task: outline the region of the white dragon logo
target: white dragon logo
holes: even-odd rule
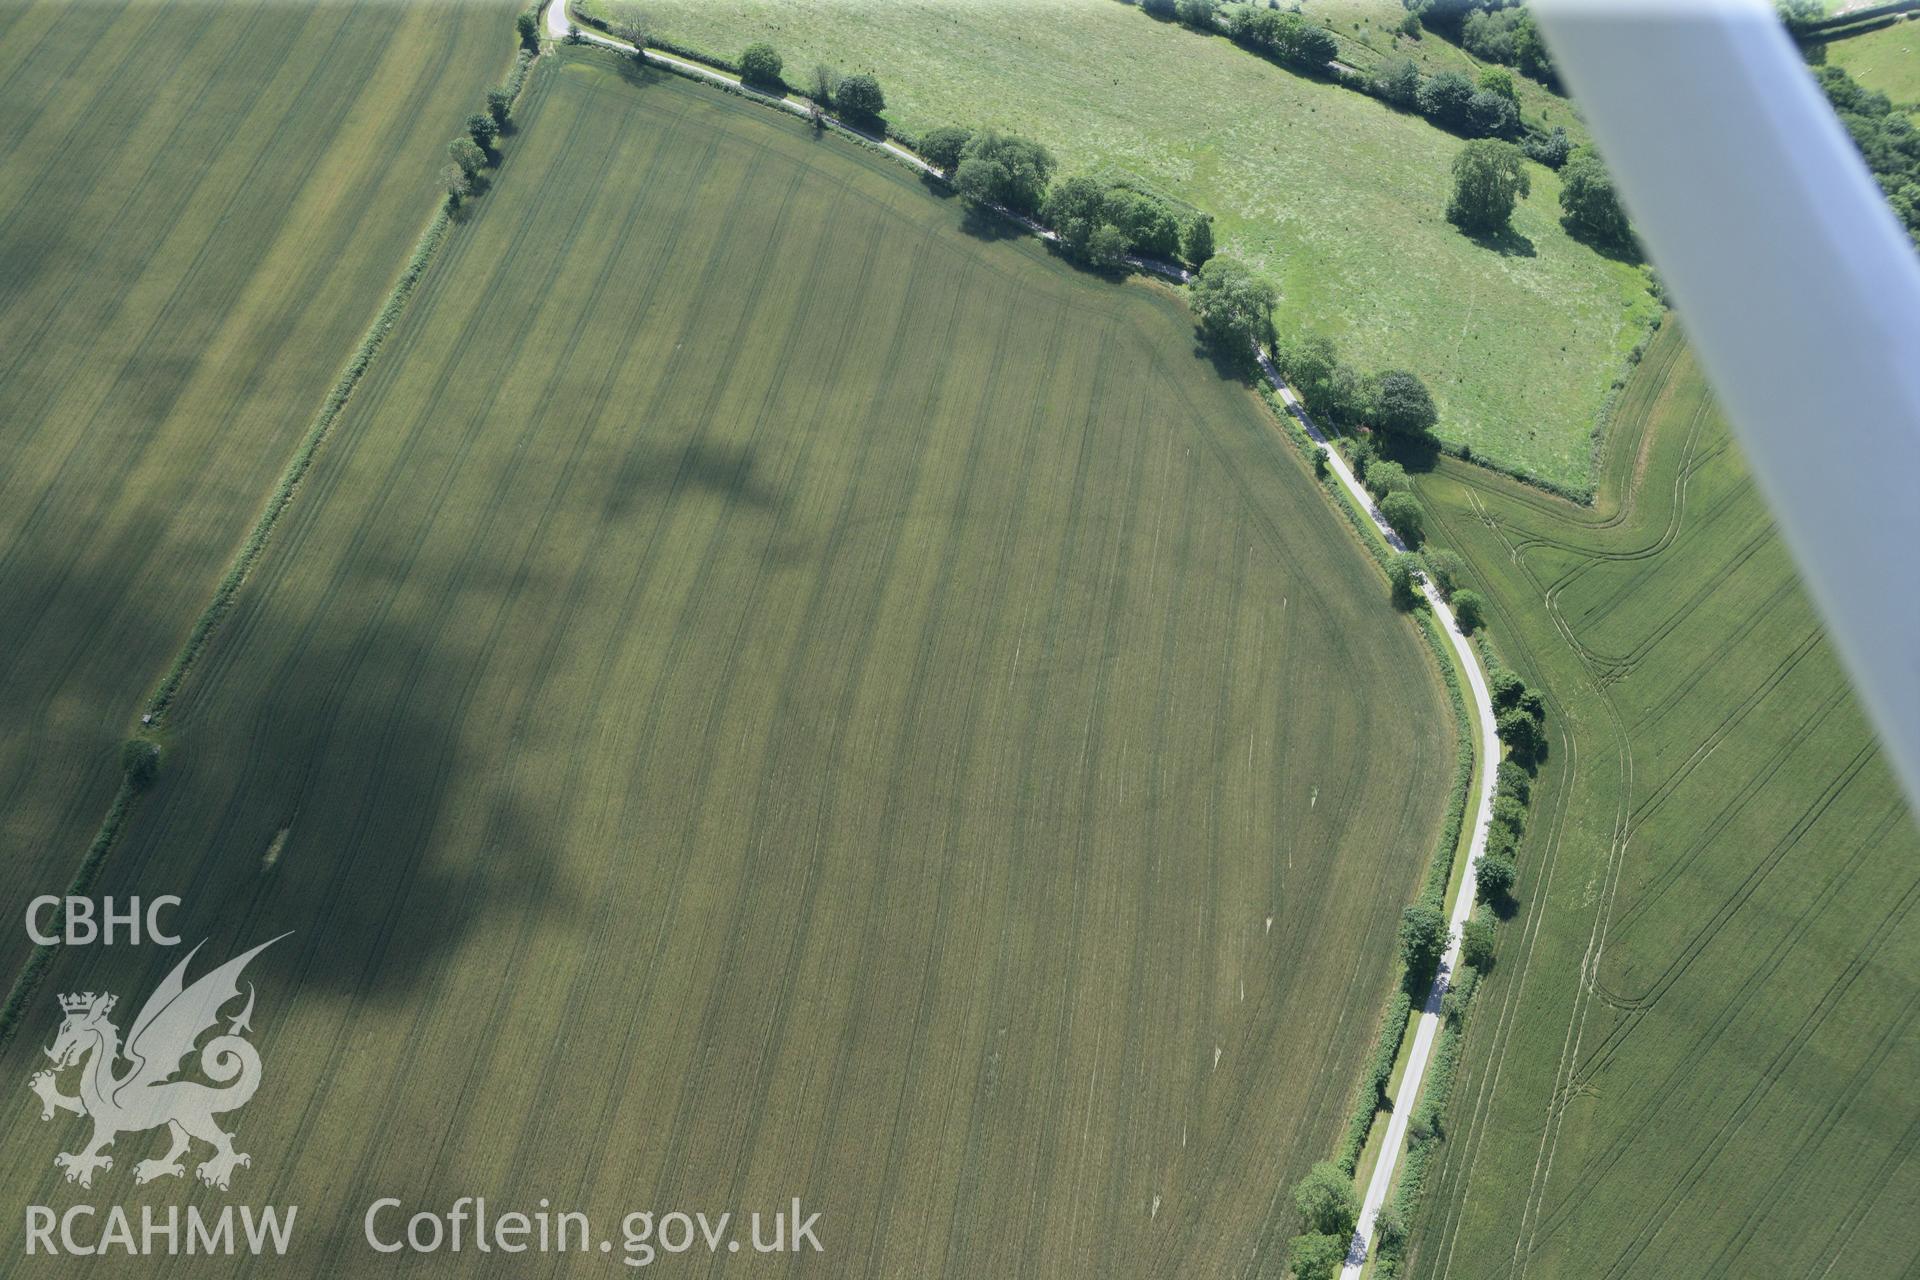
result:
[[[199,1049],[199,1071],[221,1087],[173,1078],[202,1035],[221,1020],[220,1008],[239,996],[238,977],[246,964],[279,937],[247,951],[186,986],[183,977],[198,945],[164,978],[137,1015],[122,1047],[118,1028],[108,1018],[118,999],[107,993],[70,994],[59,997],[65,1017],[52,1047],[45,1051],[55,1067],[35,1073],[29,1084],[43,1104],[42,1120],[51,1120],[57,1109],[93,1119],[93,1137],[82,1151],[55,1155],[68,1181],[89,1188],[96,1170],[113,1168],[112,1157],[103,1153],[119,1134],[168,1126],[172,1145],[162,1158],[141,1160],[135,1167],[136,1183],[185,1173],[181,1159],[196,1138],[213,1146],[214,1154],[195,1168],[203,1183],[226,1191],[235,1167],[251,1165],[250,1157],[234,1149],[233,1135],[221,1129],[213,1117],[240,1108],[252,1098],[262,1078],[259,1054],[240,1034],[248,1030],[255,997],[250,983],[245,1008],[229,1021],[228,1033],[215,1036]],[[56,1074],[83,1062],[77,1096],[60,1093]],[[122,1057],[132,1065],[118,1076],[114,1066]]]

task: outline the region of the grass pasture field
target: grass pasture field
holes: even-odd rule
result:
[[[1920,124],[1920,20],[1908,17],[1857,34],[1831,39],[1820,46],[1827,62],[1842,67],[1864,88],[1885,93],[1896,105],[1904,106]]]
[[[1452,460],[1417,481],[1437,541],[1465,552],[1492,602],[1492,634],[1504,656],[1552,697],[1551,749],[1520,858],[1519,910],[1501,929],[1497,965],[1476,996],[1443,1152],[1427,1185],[1410,1274],[1420,1277],[1786,1277],[1910,1275],[1920,1262],[1920,1226],[1902,1209],[1920,1195],[1911,1082],[1920,1074],[1919,969],[1920,837],[1680,332],[1668,325],[1627,387],[1597,506],[1581,511]]]
[[[876,73],[887,95],[889,120],[912,134],[945,124],[995,127],[1037,138],[1057,152],[1065,175],[1079,170],[1126,177],[1215,214],[1222,248],[1245,259],[1280,288],[1279,326],[1329,333],[1362,369],[1409,368],[1428,381],[1441,411],[1440,435],[1572,490],[1589,485],[1593,428],[1609,387],[1659,311],[1641,268],[1605,257],[1569,237],[1560,224],[1557,174],[1531,164],[1533,193],[1514,214],[1515,238],[1495,248],[1469,240],[1444,219],[1459,138],[1360,94],[1280,69],[1219,37],[1201,36],[1112,0],[1030,0],[974,4],[958,0],[652,0],[640,5],[655,32],[694,48],[735,58],[749,41],[768,40],[783,52],[790,76],[803,83],[815,63]],[[1430,34],[1413,49],[1432,70],[1471,64],[1459,50]],[[1336,0],[1342,29],[1384,16],[1380,4]],[[613,13],[616,0],[586,0],[586,13]],[[1391,37],[1370,26],[1367,38],[1391,53]],[[1545,93],[1524,89],[1535,115]]]
[[[824,1215],[810,1275],[1278,1275],[1290,1180],[1333,1147],[1392,972],[1396,921],[1434,848],[1454,759],[1451,720],[1425,650],[1256,398],[1195,351],[1185,306],[1161,285],[1101,282],[962,214],[893,162],[726,95],[590,52],[560,51],[537,64],[503,170],[441,252],[172,712],[173,754],[103,872],[100,893],[182,893],[181,927],[222,954],[297,928],[255,964],[266,1087],[239,1119],[246,1201],[298,1205],[314,1236],[276,1272],[525,1274],[523,1258],[377,1258],[359,1242],[360,1214],[380,1194],[440,1209],[464,1193],[527,1210],[542,1195],[610,1227],[629,1209],[771,1210],[796,1195]],[[3,1066],[25,1077],[56,990],[149,991],[173,955],[63,951]],[[73,1201],[50,1160],[78,1135],[19,1106],[0,1114],[6,1184],[56,1207]],[[542,1274],[605,1272],[599,1255],[543,1260]],[[770,1266],[748,1254],[689,1269],[747,1276]]]
[[[17,922],[29,896],[64,891],[119,782],[118,750],[397,274],[430,214],[445,144],[512,62],[511,5],[466,3],[290,5],[273,0],[173,4],[53,3],[0,4],[0,72],[9,107],[0,120],[0,603],[0,837],[8,918]],[[20,927],[0,931],[0,962],[16,972],[27,945]]]

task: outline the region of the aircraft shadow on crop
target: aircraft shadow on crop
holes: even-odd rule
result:
[[[470,623],[486,615],[485,597],[506,597],[510,575],[497,575],[446,596],[464,602],[439,619],[426,610],[404,620],[397,604],[370,621],[304,628],[247,592],[190,676],[163,730],[165,749],[159,779],[137,802],[90,892],[97,897],[179,895],[173,927],[229,946],[293,929],[298,936],[262,957],[255,975],[277,1000],[349,997],[406,1007],[471,938],[512,931],[531,918],[572,913],[573,894],[556,878],[544,824],[523,799],[534,785],[515,778],[515,762],[540,740],[533,704],[478,706],[473,695],[487,657]],[[52,991],[151,990],[179,958],[173,948],[64,948],[30,1007],[36,1012]],[[458,832],[445,830],[449,798],[470,788],[478,777],[488,778],[485,814]],[[401,595],[376,563],[357,560],[341,574],[348,587],[394,603]],[[271,671],[264,681],[204,681],[206,670],[228,662]],[[36,1057],[37,1020],[5,1049],[6,1062],[19,1069]],[[241,653],[224,651],[238,633],[246,638]],[[244,702],[231,691],[251,687],[258,695]]]

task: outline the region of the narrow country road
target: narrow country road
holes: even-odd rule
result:
[[[1474,905],[1478,865],[1485,851],[1501,750],[1487,683],[1472,647],[1444,599],[1424,578],[1419,584],[1468,678],[1477,725],[1480,785],[1466,872],[1449,912],[1450,940],[1419,1015],[1413,1046],[1379,1156],[1362,1201],[1362,1211],[1341,1272],[1341,1280],[1358,1280],[1365,1263],[1374,1225],[1390,1191],[1407,1130],[1440,1027],[1440,1007],[1460,955],[1460,932]],[[1367,514],[1393,548],[1406,549],[1342,457],[1333,449],[1279,374],[1265,352],[1258,353],[1262,371],[1291,412],[1326,455],[1328,464],[1359,509]]]
[[[1460,956],[1460,930],[1473,909],[1478,865],[1485,852],[1500,753],[1489,689],[1472,646],[1440,593],[1423,578],[1419,584],[1467,676],[1477,729],[1477,752],[1481,778],[1466,872],[1447,916],[1451,937],[1419,1016],[1414,1041],[1380,1154],[1362,1200],[1362,1211],[1341,1272],[1341,1280],[1359,1280],[1377,1218],[1392,1186],[1407,1128],[1439,1032],[1441,1004]],[[1359,509],[1371,519],[1391,546],[1403,551],[1407,549],[1338,452],[1334,450],[1263,351],[1256,350],[1260,367],[1287,407],[1326,456],[1328,464]],[[746,93],[805,118],[810,116],[809,106],[744,85],[737,77],[649,48],[644,58]],[[631,54],[633,45],[574,25],[568,19],[565,0],[550,0],[546,8],[546,31],[557,40],[575,32],[585,42]],[[945,182],[945,174],[905,148],[850,128],[828,115],[825,124],[877,146],[922,172]],[[1136,268],[1186,282],[1190,273],[1177,265],[1130,256],[1126,260]],[[1057,238],[1051,230],[1008,209],[998,210],[1049,242]]]

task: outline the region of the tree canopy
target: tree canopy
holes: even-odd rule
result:
[[[868,120],[878,117],[886,105],[884,95],[876,78],[871,74],[859,73],[842,78],[833,90],[832,99],[834,107],[845,115],[858,120]]]
[[[1920,128],[1883,93],[1865,90],[1839,66],[1824,66],[1817,71],[1819,83],[1910,236],[1920,245]]]
[[[1218,349],[1243,359],[1250,358],[1253,347],[1271,339],[1272,315],[1278,299],[1272,287],[1252,275],[1249,270],[1233,258],[1215,257],[1205,264],[1191,282],[1192,304],[1205,338]]]
[[[1323,334],[1297,332],[1275,343],[1273,355],[1276,366],[1314,413],[1327,412],[1334,376],[1339,364],[1338,354],[1332,339]]]
[[[1423,977],[1434,970],[1445,951],[1450,932],[1446,917],[1438,906],[1422,900],[1403,909],[1399,933],[1402,958],[1411,973]]]
[[[1375,72],[1372,79],[1374,94],[1390,104],[1405,110],[1417,109],[1422,80],[1418,67],[1410,58],[1401,56],[1385,60]]]
[[[1502,761],[1497,770],[1497,787],[1500,793],[1513,795],[1523,803],[1527,802],[1530,796],[1531,779],[1523,767],[1512,761]]]
[[[1180,227],[1171,210],[1156,197],[1122,186],[1109,186],[1087,176],[1073,176],[1051,187],[1038,213],[1041,221],[1058,235],[1061,248],[1070,258],[1103,268],[1116,267],[1129,252],[1170,261],[1180,256]]]
[[[1514,98],[1489,89],[1477,89],[1467,103],[1468,121],[1472,132],[1490,137],[1509,137],[1520,131],[1520,119],[1517,104]]]
[[[954,185],[963,197],[977,203],[998,205],[1030,217],[1038,212],[1055,168],[1054,158],[1041,144],[1016,136],[988,130],[973,134],[962,147],[959,162],[954,172]]]
[[[483,151],[488,150],[499,131],[499,123],[488,113],[475,113],[468,116],[465,125],[471,140]]]
[[[1305,1233],[1293,1238],[1289,1245],[1288,1263],[1295,1280],[1334,1280],[1343,1264],[1348,1246],[1348,1239],[1322,1233]]]
[[[951,174],[959,164],[963,149],[972,136],[971,129],[953,126],[942,126],[929,131],[919,139],[919,150],[928,161],[943,171]]]
[[[486,155],[470,136],[463,136],[453,140],[448,147],[450,158],[469,178],[486,165]]]
[[[1410,493],[1403,491],[1387,492],[1380,502],[1381,514],[1409,546],[1417,546],[1424,538],[1424,519],[1419,503]],[[1372,471],[1378,471],[1385,467],[1399,469],[1396,463],[1376,464]]]
[[[1482,902],[1497,903],[1505,902],[1510,895],[1517,876],[1515,864],[1508,858],[1501,856],[1488,856],[1481,859],[1476,872],[1476,895]]]
[[[1462,926],[1462,959],[1469,967],[1484,973],[1492,968],[1495,945],[1495,934],[1493,925],[1489,920],[1477,916],[1467,920]]]
[[[1103,185],[1089,177],[1075,174],[1053,185],[1041,206],[1040,219],[1059,236],[1061,245],[1070,255],[1080,256],[1093,230],[1103,222],[1105,191]]]
[[[1525,683],[1518,674],[1510,670],[1502,668],[1492,672],[1489,679],[1490,697],[1496,711],[1504,711],[1518,706],[1521,698],[1527,691]]]
[[[1530,761],[1536,758],[1546,742],[1540,723],[1523,709],[1517,707],[1496,715],[1496,732],[1517,759]]]
[[[1180,22],[1197,30],[1209,32],[1214,26],[1218,0],[1175,0],[1174,7],[1175,16]]]
[[[1406,492],[1411,489],[1411,480],[1402,464],[1389,460],[1382,460],[1369,465],[1365,478],[1366,487],[1381,498],[1393,493]]]
[[[1135,253],[1166,261],[1177,260],[1181,251],[1181,228],[1173,212],[1161,199],[1128,187],[1115,185],[1107,189],[1102,218],[1123,233],[1127,249]]]
[[[780,85],[783,62],[781,55],[769,43],[757,42],[748,46],[742,54],[739,65],[742,79],[749,83],[772,87]]]
[[[1558,76],[1549,50],[1531,14],[1527,13],[1514,29],[1514,61],[1521,73],[1552,88],[1558,88]]]
[[[121,757],[122,767],[127,780],[135,790],[146,790],[157,779],[162,753],[158,744],[146,738],[132,737],[123,742]]]
[[[1236,5],[1228,11],[1228,34],[1236,41],[1269,54],[1283,61],[1309,69],[1323,68],[1338,56],[1338,43],[1333,34],[1294,11],[1248,5]]]
[[[1311,1231],[1343,1239],[1351,1235],[1357,1222],[1361,1205],[1348,1175],[1334,1162],[1324,1160],[1316,1163],[1294,1188],[1293,1197],[1304,1227]]]
[[[1478,592],[1468,589],[1459,589],[1453,596],[1451,604],[1457,623],[1465,633],[1471,634],[1485,625],[1485,602]]]
[[[1485,234],[1506,229],[1517,200],[1531,192],[1523,151],[1514,144],[1494,139],[1479,139],[1466,143],[1453,163],[1454,188],[1445,216],[1452,222],[1471,234]]]
[[[633,46],[635,58],[643,60],[644,51],[651,42],[651,32],[643,14],[636,10],[623,10],[618,13],[610,28],[612,35]]]
[[[448,193],[450,205],[457,208],[464,200],[475,193],[475,176],[454,163],[450,163],[442,168],[440,176],[444,188]]]
[[[1200,212],[1187,225],[1183,238],[1183,247],[1186,260],[1191,267],[1198,269],[1214,256],[1215,250],[1211,216]]]
[[[1476,90],[1472,82],[1459,72],[1446,72],[1423,81],[1417,92],[1417,105],[1421,113],[1445,127],[1464,131],[1471,126],[1470,106]]]
[[[1373,424],[1386,431],[1405,436],[1416,437],[1430,433],[1437,423],[1437,410],[1426,386],[1415,374],[1402,370],[1390,370],[1381,374],[1376,381],[1371,412]]]
[[[1416,575],[1419,571],[1418,558],[1410,553],[1400,552],[1389,556],[1386,568],[1390,589],[1390,598],[1395,607],[1404,610],[1411,610],[1419,600]]]
[[[1592,149],[1583,147],[1574,151],[1562,170],[1562,186],[1559,198],[1564,220],[1570,231],[1602,244],[1617,245],[1629,243],[1631,236],[1630,226],[1604,165]]]
[[[1121,266],[1129,250],[1128,239],[1122,230],[1110,223],[1104,223],[1094,229],[1089,237],[1085,249],[1084,258],[1088,265],[1099,270],[1112,270]]]
[[[1523,144],[1523,149],[1530,160],[1556,170],[1562,168],[1570,157],[1573,145],[1563,126],[1556,125],[1549,133],[1529,136]]]
[[[1444,597],[1450,599],[1465,580],[1465,564],[1461,557],[1449,549],[1434,547],[1425,550],[1423,556],[1429,576]]]

